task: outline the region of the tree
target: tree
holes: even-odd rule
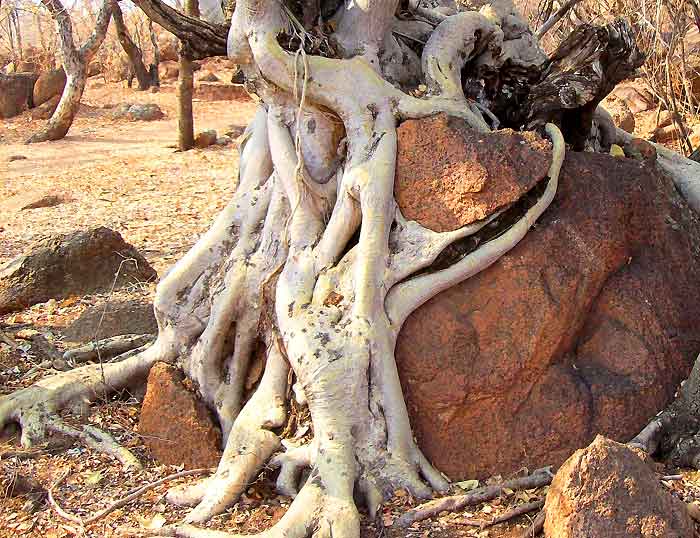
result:
[[[184,151],[194,148],[194,130],[193,107],[192,103],[194,87],[193,78],[193,62],[186,48],[181,46],[179,53],[179,65],[177,89],[178,111],[178,146],[179,150]],[[198,0],[185,0],[185,10],[186,14],[195,17],[199,17],[199,7]]]
[[[92,34],[80,48],[76,47],[73,37],[73,30],[70,15],[59,0],[42,0],[42,4],[49,11],[55,22],[59,39],[61,56],[63,67],[66,73],[66,83],[60,100],[56,109],[44,128],[30,137],[26,143],[33,143],[61,139],[67,134],[78,111],[83,92],[86,84],[89,63],[101,45],[105,37],[112,13],[111,6],[111,0],[104,0],[96,19],[95,27]]]
[[[121,45],[128,57],[132,72],[137,80],[139,90],[144,91],[151,87],[154,83],[151,73],[146,68],[143,61],[143,56],[142,52],[136,44],[132,40],[124,21],[122,12],[117,1],[113,1],[111,7],[118,38]],[[129,83],[131,86],[131,78]]]
[[[185,15],[157,0],[135,0],[152,20],[179,36],[184,53],[195,59],[228,51],[229,57],[243,68],[247,86],[263,101],[241,140],[239,185],[232,199],[210,229],[159,284],[154,306],[160,332],[155,343],[144,351],[119,362],[84,367],[39,382],[0,403],[0,424],[19,421],[25,446],[43,441],[47,431],[63,428],[57,410],[142,381],[155,361],[175,362],[185,371],[220,422],[226,447],[215,475],[193,486],[170,491],[169,501],[193,506],[186,523],[201,523],[231,506],[268,461],[280,468],[278,490],[297,496],[285,516],[266,536],[359,537],[359,519],[354,493],[374,512],[390,492],[403,487],[419,498],[447,489],[446,479],[430,465],[414,441],[394,359],[394,347],[399,330],[409,314],[436,294],[490,266],[523,238],[554,197],[564,154],[564,136],[552,122],[542,126],[553,143],[553,161],[540,194],[510,227],[466,254],[432,265],[448,246],[458,244],[486,226],[495,216],[453,232],[437,233],[403,218],[393,195],[398,122],[445,112],[483,133],[500,123],[516,127],[558,121],[565,132],[577,113],[588,129],[596,121],[603,135],[593,145],[608,147],[622,137],[603,113],[594,111],[604,89],[638,60],[625,26],[617,23],[578,37],[548,60],[509,0],[497,0],[477,11],[445,12],[412,5],[407,9],[386,0],[289,4],[268,0],[238,0],[230,28]],[[314,442],[283,453],[276,429],[286,421],[290,379],[295,399],[308,405],[313,422]],[[265,370],[255,393],[245,402],[243,390],[251,355],[265,349]],[[546,108],[528,102],[529,88],[561,88],[560,102],[549,91]],[[162,535],[215,536],[188,525],[158,530]],[[661,153],[659,159],[677,178],[691,173]],[[589,68],[598,74],[593,84],[575,84]],[[578,59],[585,50],[587,61],[567,63],[563,52]],[[300,472],[310,467],[309,479],[300,485]]]

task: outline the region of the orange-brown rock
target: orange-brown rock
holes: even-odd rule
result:
[[[694,535],[693,524],[684,504],[668,492],[651,469],[634,449],[599,436],[587,448],[576,451],[558,471],[549,489],[546,501],[545,535],[550,538],[690,538]]]
[[[482,133],[466,128],[463,121],[442,114],[428,118],[406,121],[398,128],[397,168],[394,187],[396,200],[404,216],[438,232],[451,231],[486,217],[502,207],[514,202],[546,175],[549,166],[548,143],[533,133],[515,133],[509,130],[492,133]]]
[[[519,469],[561,463],[576,449],[585,446],[599,433],[625,442],[635,435],[655,413],[669,403],[679,382],[688,374],[700,340],[700,222],[676,193],[671,181],[657,173],[652,162],[613,158],[607,155],[569,152],[564,163],[559,189],[553,204],[519,245],[484,272],[438,295],[411,315],[399,335],[396,356],[415,433],[426,455],[453,479],[478,478]],[[490,162],[479,156],[480,165],[490,170]],[[432,147],[422,146],[415,151],[433,153]],[[531,171],[541,165],[524,163],[523,167]],[[415,170],[416,177],[428,176]]]
[[[161,463],[171,465],[182,465],[187,469],[217,467],[220,456],[221,435],[205,405],[191,392],[183,384],[184,377],[178,369],[165,363],[156,363],[149,374],[146,394],[142,406],[139,425],[139,432],[155,458]]]
[[[243,86],[239,84],[233,84],[206,82],[199,82],[194,89],[194,97],[206,101],[250,100],[250,97]]]
[[[42,73],[39,77],[33,89],[33,104],[35,107],[41,105],[56,96],[60,96],[64,89],[67,79],[64,69],[61,67]]]

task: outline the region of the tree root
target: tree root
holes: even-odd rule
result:
[[[455,511],[460,510],[467,506],[474,505],[494,499],[503,493],[504,489],[518,490],[523,489],[530,489],[545,486],[551,483],[553,476],[547,467],[526,477],[509,480],[497,485],[485,486],[463,495],[446,497],[434,500],[412,509],[403,514],[395,523],[399,527],[405,528],[416,522],[431,518],[444,511]]]
[[[26,448],[46,442],[50,433],[57,433],[75,438],[92,448],[98,450],[118,459],[127,465],[138,465],[137,461],[127,450],[122,448],[107,434],[86,425],[81,431],[67,425],[59,418],[58,413],[65,408],[82,410],[85,405],[95,399],[140,382],[144,380],[153,363],[165,356],[160,345],[155,344],[139,354],[116,363],[88,365],[43,379],[31,386],[3,398],[0,402],[0,430],[11,422],[18,422],[22,430],[21,445]]]
[[[699,356],[687,380],[683,382],[676,398],[667,408],[651,420],[647,426],[627,444],[630,446],[638,448],[653,456],[658,455],[679,467],[688,467],[700,469],[700,358]]]
[[[171,490],[166,498],[175,505],[196,506],[187,517],[187,522],[203,522],[224,511],[232,504],[254,479],[261,468],[280,446],[279,438],[270,429],[282,426],[285,418],[285,395],[287,387],[288,366],[274,343],[268,355],[266,367],[260,385],[237,418],[226,442],[226,446],[215,475],[197,484]]]

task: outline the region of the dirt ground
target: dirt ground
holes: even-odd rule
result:
[[[161,275],[199,238],[232,194],[237,174],[238,155],[234,145],[182,152],[175,151],[176,133],[175,95],[171,85],[157,93],[137,92],[93,77],[89,84],[81,113],[65,140],[28,146],[21,142],[42,123],[28,114],[0,123],[0,264],[15,257],[36,240],[61,232],[101,225],[114,229],[139,249]],[[34,501],[31,492],[12,496],[7,487],[15,478],[32,478],[46,489],[65,477],[53,494],[63,509],[84,518],[126,495],[127,491],[175,472],[176,468],[161,465],[152,458],[137,431],[140,403],[137,395],[123,394],[93,406],[85,421],[108,431],[142,460],[143,470],[124,470],[116,461],[75,444],[53,455],[46,450],[20,455],[11,455],[18,449],[16,432],[8,432],[0,446],[0,537],[29,536],[42,538],[136,536],[140,529],[156,528],[182,520],[186,512],[164,503],[166,489],[189,478],[161,485],[86,528],[59,516],[41,499]],[[55,300],[0,318],[0,397],[52,373],[50,369],[37,367],[44,359],[42,350],[32,345],[31,335],[38,330],[59,352],[98,336],[154,330],[149,308],[155,285],[145,283],[116,293]],[[465,517],[486,521],[518,504],[544,497],[547,487],[508,495],[457,514],[445,514],[402,531],[389,526],[398,515],[418,502],[400,490],[375,521],[365,517],[363,536],[449,537],[464,536],[518,538],[535,513],[485,529],[464,524]],[[269,472],[250,487],[239,503],[207,524],[211,528],[251,534],[268,527],[282,516],[291,499],[275,495]],[[219,134],[242,129],[252,117],[256,104],[248,101],[194,102],[196,130],[216,129]],[[162,121],[134,122],[111,119],[112,106],[125,102],[157,103],[167,115]],[[683,471],[682,479],[665,482],[677,495],[687,501],[700,497],[700,474]],[[54,207],[21,210],[26,201],[47,193],[60,193],[67,201]],[[14,155],[27,157],[9,162]]]

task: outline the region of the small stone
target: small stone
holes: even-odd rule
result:
[[[220,81],[218,77],[213,73],[209,71],[207,71],[201,76],[199,80],[201,81],[208,82],[218,82]]]
[[[202,149],[216,144],[218,137],[216,130],[208,130],[199,133],[195,139],[195,147]]]
[[[612,144],[610,150],[610,155],[614,157],[620,158],[624,158],[625,154],[623,150],[620,146],[616,144]]]
[[[13,155],[7,158],[8,163],[9,162],[11,162],[23,160],[27,160],[27,157],[23,155]]]
[[[576,451],[561,467],[552,482],[546,500],[546,518],[544,528],[546,537],[567,538],[611,537],[658,538],[693,537],[693,524],[684,504],[673,497],[659,481],[651,468],[642,458],[647,456],[627,446],[599,436],[587,448]]]
[[[219,146],[225,146],[229,145],[233,142],[232,141],[231,137],[227,136],[222,136],[217,138],[215,144]]]
[[[184,386],[182,373],[176,368],[166,363],[156,363],[149,374],[146,394],[142,406],[139,425],[139,432],[155,458],[162,464],[171,465],[182,465],[186,469],[214,467],[219,463],[221,435],[204,403]]]

